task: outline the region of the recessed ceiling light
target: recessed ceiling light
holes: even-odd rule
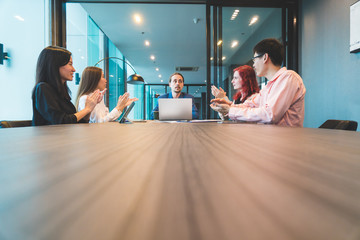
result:
[[[139,14],[135,14],[133,17],[135,22],[137,23],[141,23],[142,21],[142,19],[140,15]]]
[[[150,42],[147,40],[145,40],[145,44],[146,46],[150,46]]]
[[[163,82],[163,80],[160,81]]]
[[[156,71],[159,71],[159,68],[155,68]]]
[[[151,55],[150,58],[151,60],[155,60],[155,56],[153,55]]]
[[[249,26],[253,25],[254,24],[258,21],[258,16],[254,16],[250,21]]]
[[[226,56],[224,56],[223,55],[222,60],[225,60],[226,58]]]
[[[219,46],[222,44],[222,40],[219,40],[217,43],[218,47]]]
[[[160,78],[163,76],[160,74],[157,76]]]
[[[231,48],[233,48],[237,46],[238,45],[238,41],[234,40],[236,41],[232,41]]]
[[[234,10],[234,11],[232,15],[230,20],[232,21],[235,20],[235,19],[237,16],[240,10],[238,9]]]
[[[208,80],[203,81],[206,82]]]

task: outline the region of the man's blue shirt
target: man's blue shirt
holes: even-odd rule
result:
[[[192,98],[192,118],[194,119],[198,119],[199,117],[198,110],[195,105],[194,97],[192,95],[181,92],[179,98]],[[170,93],[167,93],[158,97],[159,98],[173,98],[172,93],[173,92],[168,92]],[[152,109],[151,115],[151,119],[154,119],[153,115],[154,111],[159,111],[159,109],[158,102],[153,110]]]

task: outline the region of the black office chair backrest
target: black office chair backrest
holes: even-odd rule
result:
[[[346,130],[355,131],[357,130],[358,123],[356,121],[342,120],[335,120],[331,119],[326,121],[318,128],[335,129],[342,130]]]
[[[32,121],[30,120],[24,120],[20,121],[1,121],[0,124],[0,128],[8,128],[19,127],[23,127],[32,126]]]

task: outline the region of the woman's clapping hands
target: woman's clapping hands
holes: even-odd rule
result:
[[[211,88],[212,95],[216,98],[222,98],[226,97],[226,93],[220,86],[219,90],[216,86],[212,85]]]
[[[86,97],[85,108],[86,108],[91,112],[95,107],[102,99],[103,95],[100,91],[101,90],[97,90],[90,94],[89,94],[87,98]]]
[[[119,112],[120,110],[121,112],[125,109],[124,108],[128,106],[133,102],[138,100],[138,98],[131,98],[130,100],[129,95],[129,93],[125,92],[127,93],[125,93],[119,97],[118,102],[116,108],[117,108]]]

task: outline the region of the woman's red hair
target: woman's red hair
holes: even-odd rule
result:
[[[244,83],[242,90],[240,92],[240,88],[233,97],[234,100],[239,99],[241,99],[242,96],[241,92],[243,92],[245,93],[244,100],[253,94],[259,92],[259,87],[257,81],[255,72],[253,68],[247,65],[243,65],[243,66],[238,67],[233,70],[234,74],[237,71],[242,79]]]

